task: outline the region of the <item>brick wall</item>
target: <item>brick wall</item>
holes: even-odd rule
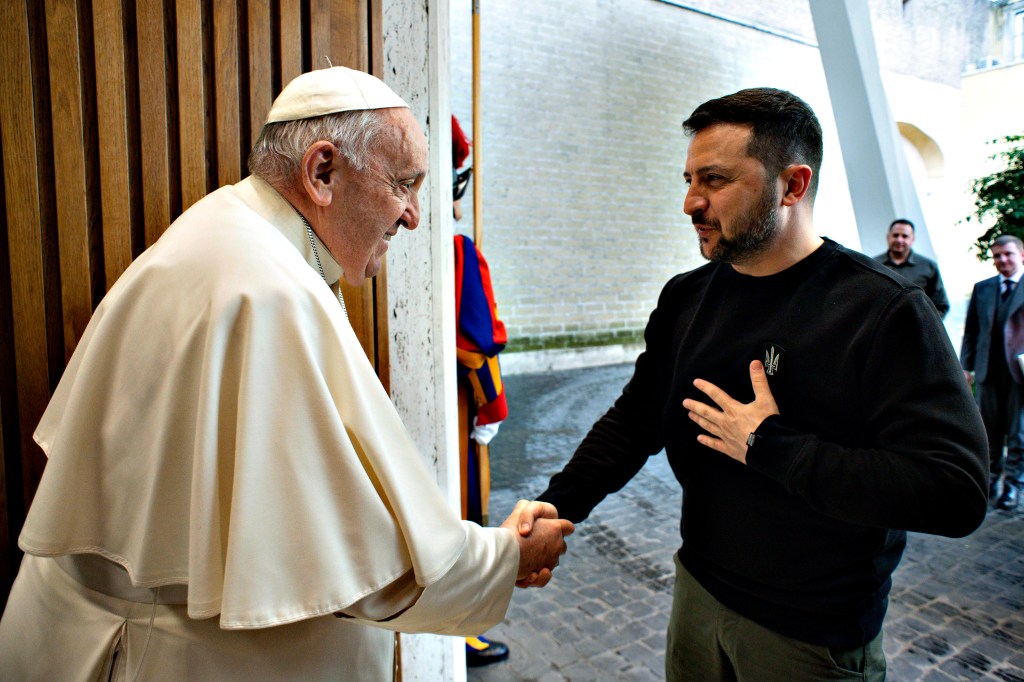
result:
[[[826,158],[815,216],[819,232],[849,244],[857,239],[825,81],[806,4],[725,0],[683,3],[706,13],[655,0],[577,0],[561,3],[521,0],[513,2],[482,2],[483,250],[490,264],[500,313],[510,332],[509,350],[602,344],[638,338],[667,278],[703,264],[689,220],[681,211],[685,188],[681,177],[687,142],[681,121],[701,102],[746,87],[765,85],[792,90],[814,107],[826,131]],[[469,133],[471,124],[471,8],[469,0],[452,0],[452,108]],[[904,7],[900,0],[872,0],[873,18],[900,24]],[[468,192],[459,231],[472,235],[472,192]],[[903,59],[892,38],[882,31],[886,60]],[[913,5],[950,5],[954,0],[908,0],[906,11]],[[711,10],[767,30],[708,15]]]
[[[880,63],[883,69],[959,88],[961,74],[966,64],[984,56],[985,49],[982,45],[988,24],[991,8],[990,0],[872,0],[872,21]]]

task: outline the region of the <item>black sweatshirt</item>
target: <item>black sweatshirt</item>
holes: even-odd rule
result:
[[[625,485],[652,455],[663,449],[683,490],[680,560],[690,573],[724,605],[781,634],[816,644],[847,649],[870,642],[880,631],[893,572],[902,555],[908,530],[958,537],[971,533],[983,521],[987,504],[987,442],[982,422],[942,323],[922,290],[895,276],[873,260],[828,240],[813,254],[783,272],[767,277],[744,276],[728,265],[713,263],[673,278],[663,290],[645,332],[646,348],[637,361],[634,375],[612,408],[596,423],[568,463],[538,499],[552,502],[568,520],[582,521],[604,497]],[[713,404],[692,385],[695,378],[708,380],[742,403],[753,401],[748,365],[756,358],[773,365],[768,381],[780,413],[761,424],[745,465],[696,442],[699,427],[688,418],[682,402],[686,397]]]

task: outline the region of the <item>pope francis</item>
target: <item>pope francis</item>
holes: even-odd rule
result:
[[[275,102],[249,160],[251,177],[213,192],[190,208],[127,270],[99,305],[34,435],[49,461],[18,543],[26,553],[0,625],[0,678],[6,680],[391,679],[394,630],[465,635],[480,633],[503,619],[514,586],[545,585],[573,528],[548,505],[522,502],[499,529],[461,522],[444,501],[347,322],[339,279],[358,285],[375,274],[392,237],[419,224],[418,196],[427,163],[425,135],[404,101],[377,78],[337,66],[301,75],[287,86]],[[522,519],[533,528],[526,536],[516,531]]]

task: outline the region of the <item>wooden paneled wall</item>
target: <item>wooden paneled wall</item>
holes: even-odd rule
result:
[[[46,461],[31,435],[98,302],[136,256],[153,243],[183,210],[209,192],[246,176],[246,158],[275,96],[288,81],[302,72],[334,64],[381,74],[380,0],[0,0],[0,199],[4,208],[0,218],[0,407],[0,597],[4,602],[21,557],[15,543]],[[350,319],[387,385],[384,277],[360,289],[345,288]]]

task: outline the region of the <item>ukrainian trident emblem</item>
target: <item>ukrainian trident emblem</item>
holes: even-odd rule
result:
[[[767,344],[764,348],[764,366],[766,374],[770,376],[776,375],[779,369],[779,365],[784,351],[781,347],[774,344]]]

